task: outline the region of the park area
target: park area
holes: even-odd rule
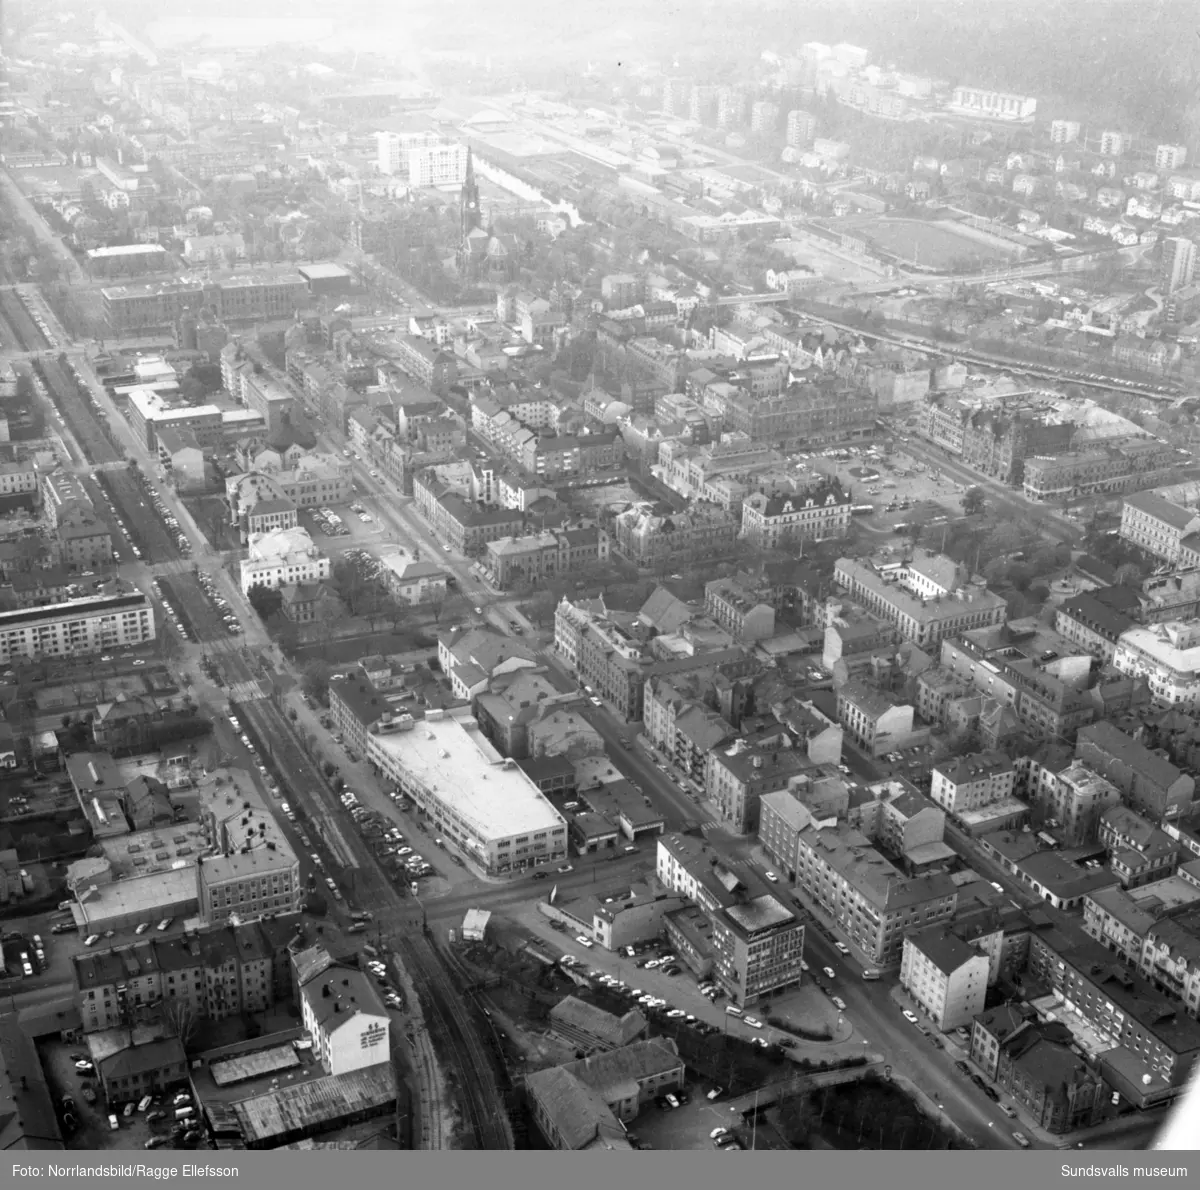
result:
[[[877,247],[902,262],[937,271],[966,271],[1008,264],[1020,256],[1021,250],[1017,244],[1007,245],[998,239],[978,239],[960,230],[951,222],[877,218],[865,218],[847,221],[848,225]]]

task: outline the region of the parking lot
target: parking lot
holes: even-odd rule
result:
[[[716,1142],[724,1140],[727,1146],[729,1136],[737,1137],[740,1147],[750,1148],[742,1118],[731,1110],[725,1095],[711,1101],[706,1096],[714,1087],[708,1083],[688,1084],[683,1092],[689,1101],[676,1108],[658,1106],[657,1102],[647,1105],[630,1126],[639,1143],[656,1150],[717,1150]],[[712,1134],[719,1129],[724,1130],[717,1137]]]
[[[126,469],[98,472],[97,478],[108,510],[133,548],[134,556],[151,563],[174,560],[190,552],[190,545],[163,501],[140,473]]]

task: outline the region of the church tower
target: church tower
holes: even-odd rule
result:
[[[472,230],[480,227],[482,219],[479,200],[479,193],[474,171],[471,149],[468,147],[465,175],[461,193],[461,228],[464,239]]]

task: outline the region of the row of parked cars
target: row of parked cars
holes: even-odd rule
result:
[[[228,632],[232,635],[240,634],[242,630],[239,620],[228,602],[221,593],[215,581],[208,572],[196,570],[196,576],[197,580],[209,601],[222,619]]]
[[[191,542],[182,531],[178,521],[155,488],[151,480],[141,470],[134,470],[134,474],[146,497],[150,502],[168,532],[174,536],[177,548],[183,557],[191,554]]]
[[[313,518],[324,533],[330,536],[341,536],[349,534],[349,529],[345,524],[342,518],[331,509],[321,508],[313,512]]]
[[[419,879],[436,874],[431,864],[410,845],[405,835],[381,815],[361,805],[355,793],[346,790],[339,798],[366,839],[371,841],[373,850],[394,875],[405,877],[411,893],[415,896],[419,891]]]

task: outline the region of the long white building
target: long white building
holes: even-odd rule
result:
[[[0,661],[8,662],[14,657],[64,657],[100,652],[115,648],[140,644],[154,639],[156,631],[152,604],[141,591],[128,594],[73,600],[39,607],[0,612]]]
[[[484,737],[467,707],[452,711],[430,710],[425,719],[391,732],[379,730],[367,737],[366,757],[432,818],[432,833],[450,838],[490,873],[505,873],[564,861],[567,851],[567,823],[515,761],[501,757]]]

